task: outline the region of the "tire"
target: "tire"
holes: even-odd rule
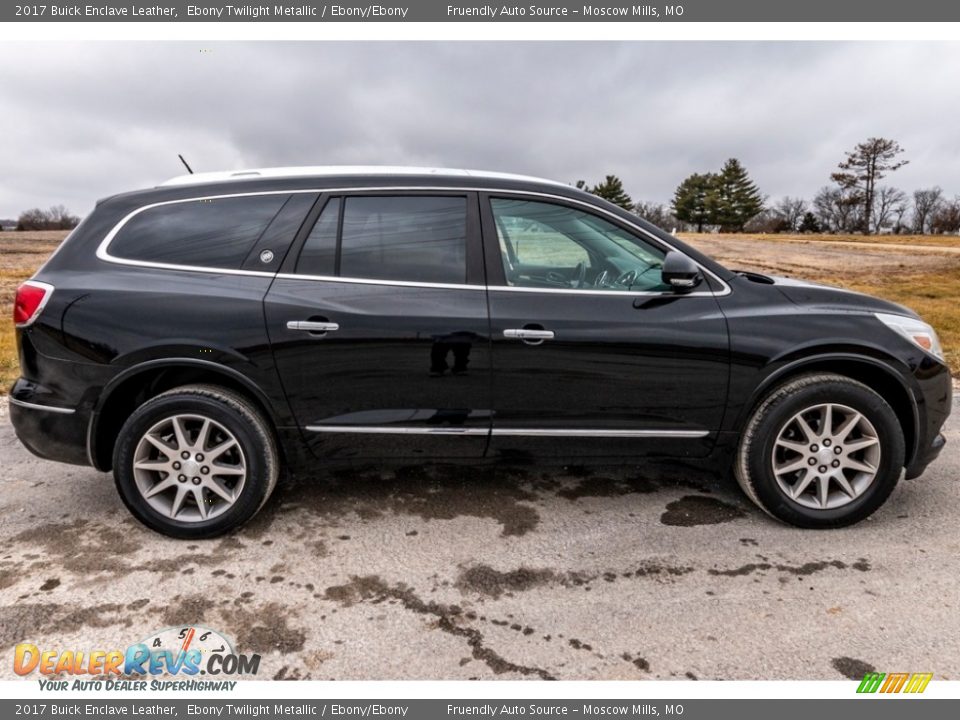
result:
[[[775,389],[756,407],[741,437],[734,469],[739,484],[749,498],[764,511],[781,521],[803,528],[832,528],[852,525],[868,517],[884,503],[896,486],[904,464],[905,446],[903,431],[893,410],[883,398],[864,384],[837,374],[818,373],[796,377]],[[824,503],[823,480],[826,476],[827,499]]]
[[[168,536],[184,539],[198,539],[218,536],[242,525],[254,516],[270,497],[278,478],[278,453],[273,433],[260,411],[242,395],[220,387],[207,385],[191,385],[172,389],[145,402],[125,422],[119,433],[113,456],[114,476],[118,492],[131,513],[146,526]]]

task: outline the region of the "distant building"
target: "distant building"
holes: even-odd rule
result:
[[[17,226],[17,220],[13,219],[0,219],[0,230],[4,231],[15,230]]]

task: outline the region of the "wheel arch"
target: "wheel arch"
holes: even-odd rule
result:
[[[735,431],[741,433],[757,407],[774,388],[798,376],[818,372],[826,372],[843,375],[864,384],[886,400],[894,410],[903,432],[906,450],[905,465],[909,465],[915,456],[920,418],[913,392],[898,372],[889,364],[876,358],[848,353],[831,353],[810,356],[794,360],[766,376],[756,388],[741,410],[737,419]]]
[[[126,419],[145,401],[163,392],[182,385],[195,384],[217,385],[240,393],[253,402],[269,423],[271,431],[276,435],[277,421],[275,409],[265,393],[242,373],[218,363],[190,358],[172,358],[145,362],[124,370],[104,387],[90,420],[87,437],[87,453],[91,466],[104,472],[111,471],[113,450],[118,433]],[[278,444],[282,454],[282,445]]]

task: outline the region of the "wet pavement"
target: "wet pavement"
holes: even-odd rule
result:
[[[0,678],[11,678],[13,645],[23,640],[58,649],[123,648],[165,627],[202,623],[233,639],[237,651],[263,655],[259,677],[330,679],[859,679],[868,669],[934,672],[938,678],[960,679],[960,411],[955,404],[944,455],[920,480],[902,482],[881,512],[852,529],[804,532],[777,523],[750,505],[734,485],[679,469],[585,466],[483,469],[419,466],[330,472],[286,482],[251,524],[227,537],[209,541],[174,541],[145,530],[127,514],[108,474],[34,459],[16,440],[0,403]]]

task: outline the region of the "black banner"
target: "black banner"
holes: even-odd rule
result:
[[[856,22],[944,22],[960,20],[960,3],[937,0],[915,0],[907,4],[890,0],[860,0],[838,3],[834,0],[806,0],[802,2],[771,2],[767,0],[686,0],[668,3],[656,2],[625,3],[560,0],[514,4],[449,2],[445,0],[418,0],[409,3],[344,1],[337,3],[298,2],[226,3],[206,0],[154,2],[149,1],[97,0],[93,2],[41,2],[33,4],[3,4],[0,8],[0,21],[9,22],[394,22]]]

